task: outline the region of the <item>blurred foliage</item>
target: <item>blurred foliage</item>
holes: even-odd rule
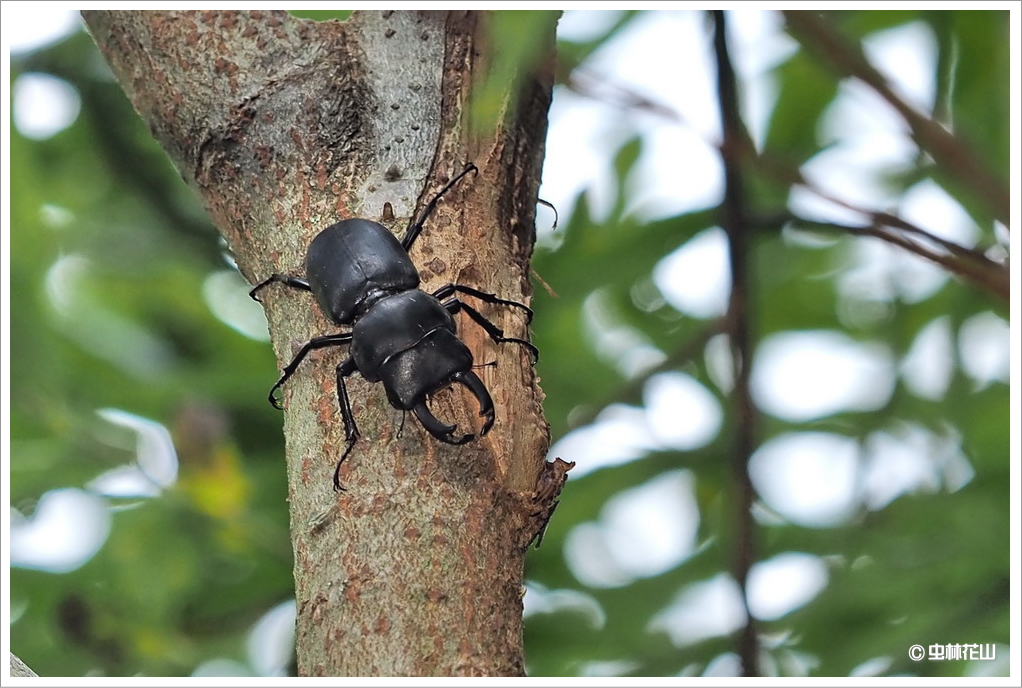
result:
[[[276,365],[269,344],[229,326],[214,314],[215,300],[244,294],[245,283],[234,273],[231,295],[210,290],[211,276],[233,274],[214,229],[120,92],[86,34],[80,32],[44,49],[12,56],[11,83],[27,71],[53,74],[76,87],[83,109],[73,125],[47,140],[28,140],[12,127],[10,139],[11,505],[28,517],[47,490],[79,487],[134,458],[96,410],[115,407],[161,423],[171,431],[180,462],[180,480],[157,498],[109,499],[113,528],[98,554],[68,574],[11,568],[11,649],[40,675],[186,675],[213,657],[245,662],[247,636],[261,615],[293,596],[281,419],[264,401]],[[588,194],[579,196],[554,244],[538,247],[533,267],[558,296],[537,285],[533,306],[546,411],[556,440],[615,403],[642,405],[643,372],[627,377],[596,346],[582,312],[595,293],[611,319],[666,355],[667,369],[684,371],[713,393],[725,411],[724,430],[702,447],[686,452],[664,450],[570,479],[541,547],[529,555],[527,577],[533,587],[572,592],[600,610],[592,624],[571,607],[527,617],[527,665],[533,676],[615,672],[639,675],[698,674],[737,646],[727,634],[677,646],[663,631],[650,630],[651,620],[690,586],[729,572],[733,545],[732,410],[703,353],[679,358],[714,323],[677,311],[662,299],[637,299],[653,289],[652,271],[664,257],[718,221],[715,207],[647,223],[627,213],[630,177],[642,145],[637,138],[615,153],[616,197],[607,219],[594,219]],[[951,430],[976,474],[963,488],[905,493],[877,511],[863,507],[839,526],[808,528],[772,515],[757,522],[758,560],[789,551],[818,555],[827,563],[829,583],[810,603],[775,620],[758,622],[766,670],[782,674],[847,675],[868,660],[887,657],[883,674],[958,675],[976,666],[967,662],[909,662],[910,644],[969,642],[1008,644],[1009,397],[1006,383],[974,384],[959,358],[946,395],[933,401],[915,396],[900,377],[888,405],[874,412],[845,412],[803,424],[764,416],[758,442],[789,432],[821,429],[865,442],[871,434],[911,422],[939,434]],[[925,300],[884,302],[881,317],[848,323],[839,287],[860,238],[832,235],[821,241],[796,240],[789,231],[762,231],[754,243],[754,331],[760,340],[776,332],[826,329],[886,345],[899,362],[925,326],[947,316],[954,336],[971,316],[991,310],[1007,320],[1004,305],[952,279]],[[967,137],[997,173],[1007,178],[1008,21],[1001,12],[915,10],[829,13],[847,35],[860,41],[876,31],[918,20],[932,28],[938,49],[938,115]],[[589,587],[575,578],[563,555],[570,531],[597,518],[615,495],[681,468],[695,476],[700,521],[697,550],[678,567],[616,587]],[[799,166],[820,151],[817,128],[837,93],[837,80],[815,58],[798,50],[772,70],[779,93],[760,154]],[[960,194],[953,170],[937,170],[920,155],[919,166],[901,179],[901,190],[929,176],[962,202],[980,230],[977,248],[986,249],[994,239],[990,212]],[[789,187],[760,173],[749,181],[757,212],[776,215],[788,204]],[[588,43],[560,45],[565,62],[581,61],[628,26],[639,13],[622,13],[605,34]],[[510,29],[501,32],[499,69],[531,57]],[[499,22],[529,20],[531,13],[499,13]]]
[[[961,446],[977,475],[962,490],[902,495],[878,512],[862,508],[841,526],[815,529],[762,518],[757,531],[759,561],[790,551],[814,554],[828,562],[829,584],[812,602],[776,620],[758,622],[764,671],[842,677],[872,658],[887,658],[882,674],[958,675],[970,669],[968,662],[911,662],[906,652],[913,643],[982,642],[1008,644],[1009,391],[1005,383],[978,388],[963,372],[960,360],[946,394],[939,400],[920,399],[900,379],[888,405],[870,413],[844,413],[807,423],[790,423],[766,416],[759,442],[797,430],[826,430],[864,441],[870,435],[912,421],[939,434],[948,424],[962,434]],[[676,648],[664,634],[649,630],[651,619],[686,587],[729,571],[732,554],[728,532],[734,492],[730,453],[736,418],[700,353],[676,366],[716,393],[725,410],[724,430],[703,448],[684,452],[661,451],[570,480],[542,548],[529,559],[529,577],[549,589],[572,588],[591,596],[607,616],[593,629],[571,611],[530,616],[526,634],[528,667],[536,675],[576,675],[616,664],[626,676],[700,674],[722,653],[737,652],[734,639],[718,636]],[[641,386],[618,371],[613,360],[596,352],[583,313],[583,302],[598,290],[613,307],[615,326],[631,328],[671,359],[688,349],[709,324],[677,311],[661,299],[654,309],[635,296],[663,257],[719,221],[716,207],[647,223],[625,213],[628,177],[638,157],[639,138],[623,146],[616,159],[617,199],[607,220],[593,220],[586,196],[580,197],[555,247],[539,246],[532,266],[557,295],[536,288],[534,338],[544,354],[539,366],[555,438],[573,429],[572,418],[590,418],[609,403],[641,404]],[[852,326],[842,314],[840,279],[851,268],[855,239],[835,236],[805,243],[786,232],[757,234],[754,251],[753,327],[759,340],[784,331],[833,330],[888,346],[900,362],[925,325],[949,315],[954,334],[967,318],[990,309],[1007,319],[1006,305],[952,279],[930,297],[914,303],[898,300],[884,304],[885,316]],[[994,172],[1007,180],[1008,122],[1007,17],[1001,13],[912,10],[827,13],[847,36],[861,41],[876,31],[922,20],[938,37],[938,114],[968,141],[975,141]],[[672,570],[619,587],[596,588],[579,585],[562,556],[567,537],[575,525],[598,520],[605,505],[622,492],[680,467],[695,474],[702,523],[696,553]],[[778,94],[759,156],[789,165],[801,165],[821,151],[818,126],[838,92],[838,81],[815,56],[799,49],[772,70]],[[985,251],[994,241],[992,214],[958,195],[954,171],[938,170],[924,160],[901,180],[900,190],[931,176],[967,208],[981,232],[976,247]],[[787,206],[790,187],[762,172],[747,181],[758,212],[768,218]],[[591,43],[562,45],[561,55],[584,57],[629,25],[635,13],[623,13],[610,30]],[[987,42],[949,72],[946,63],[975,40]],[[981,90],[990,99],[984,108],[970,99]]]
[[[314,21],[346,20],[351,14],[351,10],[292,10],[288,13],[296,17],[315,20]]]
[[[80,568],[65,575],[21,568],[11,570],[14,650],[42,676],[107,675],[188,675],[199,663],[219,655],[243,658],[246,633],[264,612],[293,595],[281,421],[265,403],[266,384],[276,365],[268,343],[243,336],[214,316],[203,293],[210,276],[227,272],[242,295],[246,286],[223,255],[218,236],[193,192],[187,189],[110,74],[89,37],[83,30],[41,51],[12,56],[12,83],[23,73],[50,73],[74,85],[82,99],[81,113],[72,126],[43,141],[26,140],[12,125],[10,140],[11,292],[11,505],[29,517],[44,492],[69,486],[81,488],[98,476],[134,460],[134,438],[114,428],[96,412],[112,407],[161,422],[172,434],[181,466],[179,483],[161,497],[146,499],[110,499],[113,529],[99,553]]]
[[[482,14],[484,26],[480,33],[490,39],[484,53],[490,56],[485,78],[473,94],[468,120],[476,135],[486,135],[494,129],[500,121],[502,112],[516,109],[516,100],[522,80],[545,61],[554,58],[543,50],[553,34],[561,12],[557,10],[538,11],[508,10],[499,10]],[[514,41],[504,38],[514,36]]]

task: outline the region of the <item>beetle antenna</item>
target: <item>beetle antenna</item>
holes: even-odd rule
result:
[[[402,245],[406,252],[409,251],[412,245],[422,230],[424,223],[436,208],[439,201],[457,182],[470,172],[474,172],[478,173],[478,169],[473,163],[469,162],[462,171],[447,183],[429,202],[417,221],[413,224],[409,226],[402,241]]]

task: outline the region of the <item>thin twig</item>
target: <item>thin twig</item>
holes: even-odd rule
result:
[[[874,225],[895,228],[917,235],[943,247],[951,253],[960,256],[982,261],[990,261],[982,252],[975,249],[962,246],[956,243],[938,236],[892,213],[868,209],[838,198],[826,192],[804,179],[800,185],[820,197],[841,207],[866,216]]]
[[[571,71],[567,86],[577,94],[626,110],[647,113],[661,117],[675,124],[686,124],[685,118],[674,108],[645,94],[639,92],[629,84],[614,81],[606,75],[589,68],[577,67]]]
[[[860,226],[813,220],[790,215],[789,221],[805,226],[836,230],[855,235],[874,237],[895,245],[938,264],[946,270],[1008,302],[1010,298],[1010,275],[1007,267],[985,257],[981,258],[982,262],[976,259],[970,260],[962,257],[938,253],[919,243],[912,238],[892,231],[878,222]]]
[[[751,396],[749,381],[753,349],[749,320],[749,232],[741,166],[741,150],[748,138],[742,125],[739,107],[735,74],[728,52],[724,11],[712,11],[714,27],[714,49],[717,65],[717,84],[719,107],[723,131],[722,155],[725,179],[724,199],[721,208],[721,223],[728,237],[732,284],[728,315],[731,326],[731,344],[734,378],[733,402],[735,406],[734,451],[732,459],[733,473],[736,486],[734,547],[732,565],[733,576],[740,589],[746,613],[746,623],[739,633],[738,652],[742,662],[744,676],[759,676],[759,644],[754,620],[748,605],[747,585],[749,572],[755,560],[755,527],[752,515],[754,492],[748,470],[748,463],[754,449],[757,415]]]
[[[599,412],[613,403],[627,402],[637,398],[650,378],[660,373],[675,370],[702,353],[712,337],[728,330],[727,315],[711,322],[666,357],[663,361],[630,380],[607,398],[578,414],[576,421],[577,426],[585,425],[593,421]]]
[[[740,145],[739,150],[743,158],[763,168],[777,179],[782,179],[793,186],[800,186],[820,198],[843,208],[862,215],[865,221],[863,226],[856,227],[823,221],[815,221],[797,217],[786,212],[777,217],[767,218],[746,218],[754,227],[777,226],[789,221],[846,231],[855,234],[873,236],[934,262],[967,281],[1007,301],[1009,297],[1009,270],[1006,265],[991,259],[981,250],[964,246],[940,237],[890,212],[875,210],[856,205],[828,193],[805,178],[800,171],[776,159],[757,155],[750,145]],[[904,233],[915,235],[945,249],[951,256],[939,253],[907,237]]]
[[[847,40],[814,11],[783,11],[786,21],[803,46],[829,62],[840,75],[855,77],[866,84],[898,111],[908,125],[917,144],[932,156],[940,167],[987,204],[995,217],[1008,227],[1010,217],[1010,196],[1007,186],[960,139],[961,134],[953,135],[938,122],[915,109],[894,93],[884,76],[867,60],[859,45]]]

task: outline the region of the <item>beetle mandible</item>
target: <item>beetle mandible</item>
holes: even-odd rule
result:
[[[457,336],[453,314],[463,311],[497,343],[516,342],[530,351],[535,363],[539,351],[527,340],[504,336],[503,331],[472,307],[457,298],[458,292],[485,302],[520,308],[530,323],[534,312],[526,305],[460,284],[448,284],[429,294],[419,289],[420,276],[408,253],[443,195],[470,172],[479,172],[471,162],[429,201],[418,220],[410,223],[401,241],[381,224],[365,219],[347,219],[325,228],[313,240],[307,249],[305,278],[275,272],[252,289],[249,296],[258,301],[257,292],[274,282],[312,293],[321,311],[337,326],[351,326],[351,331],[312,338],[300,348],[270,391],[268,400],[276,409],[283,409],[275,395],[312,350],[349,344],[349,356],[336,366],[337,396],[345,432],[346,447],[335,468],[333,484],[340,491],[340,468],[359,437],[344,379],[358,371],[369,382],[381,382],[391,405],[398,410],[413,412],[424,428],[439,441],[459,446],[476,438],[474,433],[455,435],[456,426],[439,421],[427,407],[426,399],[456,382],[468,388],[478,401],[484,422],[478,436],[488,434],[496,415],[488,390],[472,370],[475,362],[470,351]]]

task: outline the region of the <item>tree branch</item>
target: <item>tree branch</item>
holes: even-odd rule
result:
[[[868,222],[860,226],[808,219],[786,212],[776,217],[757,219],[754,224],[760,227],[768,226],[775,227],[790,221],[809,226],[837,230],[856,235],[874,237],[899,247],[935,263],[966,281],[1008,302],[1010,298],[1010,271],[1007,265],[991,259],[982,251],[964,246],[942,238],[892,213],[864,208],[838,198],[822,190],[795,173],[798,178],[794,182],[823,199],[862,215]],[[933,245],[928,246],[915,239],[920,239]]]
[[[863,227],[857,227],[797,217],[786,211],[776,216],[747,218],[756,227],[776,227],[790,220],[823,228],[837,229],[854,234],[871,236],[885,241],[936,263],[965,280],[1007,301],[1009,297],[1010,273],[1008,266],[991,259],[981,250],[964,246],[942,238],[890,212],[874,210],[853,204],[825,191],[805,178],[800,171],[776,159],[756,154],[750,142],[742,142],[741,154],[744,159],[767,169],[771,175],[792,185],[800,186],[820,198],[846,209],[862,215],[867,221]],[[948,254],[943,254],[908,237],[905,233],[921,238],[945,250]]]
[[[869,86],[898,112],[908,125],[917,144],[932,156],[938,165],[987,204],[996,218],[1008,227],[1010,216],[1010,195],[1006,184],[974,155],[966,144],[950,133],[938,122],[923,114],[902,100],[892,89],[882,74],[870,64],[858,45],[846,40],[815,11],[783,11],[786,22],[804,46],[829,63],[840,75],[855,77]]]
[[[721,223],[728,237],[732,283],[728,315],[734,382],[733,399],[736,421],[732,465],[737,494],[734,509],[735,526],[732,574],[740,589],[746,613],[746,622],[739,634],[738,648],[745,676],[759,676],[759,646],[755,624],[748,603],[747,586],[749,572],[755,560],[755,542],[754,523],[751,510],[755,496],[747,465],[755,446],[755,434],[758,420],[749,385],[753,348],[749,319],[750,274],[748,216],[741,165],[741,152],[748,138],[741,121],[735,75],[727,47],[725,12],[712,11],[714,27],[714,53],[716,58],[718,102],[723,131],[722,154],[725,178],[724,198],[721,207]]]
[[[805,226],[836,230],[859,236],[869,236],[880,239],[936,263],[949,272],[978,287],[1001,298],[1007,303],[1010,299],[1010,274],[1007,267],[979,254],[973,255],[971,250],[958,247],[970,254],[959,254],[953,251],[951,255],[940,253],[920,243],[909,236],[895,232],[881,222],[882,216],[875,216],[872,223],[860,226],[813,220],[791,215],[788,220]],[[928,238],[933,236],[923,232]]]

